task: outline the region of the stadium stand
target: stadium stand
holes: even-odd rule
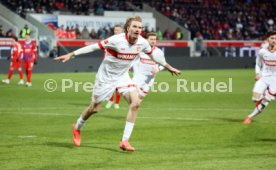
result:
[[[150,1],[149,5],[186,28],[191,32],[191,39],[195,38],[198,33],[202,34],[205,40],[247,40],[258,39],[268,31],[276,28],[275,19],[276,15],[274,11],[276,6],[275,1],[267,0],[247,0],[243,1],[231,0],[206,0],[202,1],[198,0],[193,1],[189,0],[158,0],[154,1]]]
[[[32,0],[26,1],[18,0],[20,1],[12,0],[0,0],[1,3],[19,15],[23,18],[27,18],[27,14],[34,13],[48,14],[56,12],[62,14],[88,15],[103,15],[103,11],[141,11],[143,6],[142,1],[135,1],[127,0],[129,1],[115,0],[110,0],[106,1],[100,0],[87,0],[83,1],[75,0],[44,0],[38,1]],[[66,25],[61,27],[61,25],[56,31],[57,38],[61,38],[62,39],[66,38],[75,39],[104,39],[112,34],[111,28],[105,27],[101,30],[79,30],[78,25],[73,26],[69,29]],[[176,36],[176,32],[171,32],[168,30],[162,32],[162,36],[159,32],[159,38],[169,40],[180,40],[182,36]],[[149,30],[145,27],[142,35],[146,35],[148,31],[161,31],[159,30]],[[72,37],[72,32],[77,35]]]
[[[146,35],[147,31],[157,31],[158,39],[167,41],[159,41],[158,45],[162,47],[171,62],[180,68],[245,68],[252,67],[254,62],[254,57],[257,53],[261,44],[260,37],[268,30],[275,29],[275,13],[271,10],[275,8],[275,3],[266,0],[262,1],[254,0],[241,1],[231,0],[212,0],[201,1],[197,0],[193,1],[189,0],[159,0],[146,2],[134,0],[109,0],[105,1],[101,0],[40,0],[36,1],[32,0],[0,0],[0,18],[2,27],[0,30],[0,36],[5,38],[8,31],[8,36],[14,34],[18,36],[26,23],[30,29],[32,37],[38,43],[39,55],[42,58],[48,58],[51,51],[54,56],[63,54],[88,44],[97,42],[100,39],[104,39],[112,34],[112,25],[105,24],[110,22],[112,17],[117,13],[117,18],[121,17],[123,22],[128,17],[138,11],[142,13],[150,14],[149,18],[153,18],[154,22],[148,22],[149,24],[155,25],[154,29],[145,26],[142,35]],[[91,66],[84,56],[78,64],[66,71],[78,70],[79,71],[96,70],[102,59],[97,57],[101,56],[101,53],[97,53],[87,60],[96,59]],[[59,65],[55,67],[46,67],[54,63],[44,59],[44,65],[39,67],[39,72],[53,71],[61,71],[63,68]],[[3,47],[0,50],[0,58],[5,59],[9,51],[9,39],[2,38]],[[95,24],[95,18],[100,18],[99,25]],[[48,23],[43,21],[44,18],[51,20]],[[144,23],[148,16],[143,16]],[[169,41],[171,40],[181,40],[179,41]],[[199,61],[195,59],[201,57]],[[189,34],[191,31],[191,38]],[[216,62],[221,64],[214,64]]]
[[[169,18],[177,22],[183,27],[187,29],[191,32],[191,38],[194,39],[199,32],[207,40],[246,40],[257,39],[267,31],[276,28],[275,18],[276,14],[272,11],[276,8],[276,3],[269,0],[248,0],[244,1],[226,0],[211,0],[201,1],[179,0],[156,0],[148,3],[151,7],[156,9]],[[21,16],[25,17],[27,13],[52,13],[56,11],[79,15],[88,15],[93,12],[96,15],[103,15],[103,11],[135,11],[142,9],[142,1],[130,0],[126,1],[116,0],[110,0],[106,1],[100,0],[86,0],[82,1],[78,0],[46,0],[36,1],[32,0],[28,1],[4,0],[6,1],[0,0],[3,4],[14,11]],[[177,40],[181,39],[181,34],[176,30],[173,32],[163,31],[162,38]],[[88,34],[76,37],[88,39],[93,38],[102,38],[101,33],[97,33],[97,37],[94,32],[91,36],[87,36]],[[110,33],[107,27],[103,33],[108,36]],[[91,32],[95,31],[87,30]]]

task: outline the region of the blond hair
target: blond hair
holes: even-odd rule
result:
[[[131,24],[132,21],[135,21],[142,22],[142,18],[139,16],[134,16],[127,18],[127,19],[124,26],[124,31],[127,33],[128,32],[127,29]]]

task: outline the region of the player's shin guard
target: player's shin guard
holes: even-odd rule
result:
[[[263,101],[265,100],[261,101],[259,105],[257,105],[253,112],[247,117],[252,118],[263,111],[265,108],[266,107],[268,106],[269,102],[267,101]]]

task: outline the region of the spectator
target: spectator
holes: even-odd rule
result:
[[[90,36],[91,39],[97,39],[97,34],[95,30],[96,29],[92,29],[89,36]]]
[[[76,30],[75,31],[74,26],[71,26],[71,27],[68,32],[68,38],[71,39],[77,39]]]
[[[86,26],[85,25],[81,33],[81,38],[84,39],[89,39],[90,38],[89,33],[89,32]]]
[[[4,37],[5,35],[5,33],[4,33],[2,25],[0,25],[0,37]]]
[[[175,40],[182,40],[183,39],[183,35],[180,29],[181,28],[177,28],[173,34],[172,35],[172,39]]]
[[[6,36],[4,36],[10,38],[15,37],[15,35],[12,30],[13,29],[9,29],[6,33]]]
[[[171,35],[168,29],[167,28],[163,34],[164,40],[170,40],[171,39]]]
[[[79,39],[81,39],[81,33],[79,29],[79,26],[77,24],[75,30],[76,34],[76,38]]]
[[[54,58],[58,57],[58,50],[57,46],[54,46],[52,50],[50,51],[49,56],[50,58]]]
[[[163,34],[159,28],[157,28],[156,33],[158,41],[159,40],[163,40],[164,38],[163,39]]]
[[[20,36],[19,34],[20,38],[25,38],[26,34],[31,34],[30,28],[29,30],[27,23],[21,31],[20,32]]]

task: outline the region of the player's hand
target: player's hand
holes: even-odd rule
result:
[[[257,82],[261,77],[261,75],[260,74],[256,74],[255,79]]]
[[[69,53],[65,55],[63,55],[54,59],[56,61],[66,62],[67,61],[72,57],[74,56],[74,53]]]
[[[181,75],[181,71],[175,68],[168,64],[167,64],[163,67],[166,67],[168,71],[170,71],[172,75],[177,75],[175,76]]]
[[[172,68],[168,71],[170,71],[172,75],[177,75],[175,76],[181,75],[181,71],[175,68]]]

